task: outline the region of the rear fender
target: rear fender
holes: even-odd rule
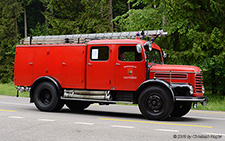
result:
[[[61,85],[60,84],[55,78],[48,76],[43,76],[41,77],[40,77],[34,81],[34,82],[31,87],[30,94],[30,102],[34,102],[33,97],[34,91],[36,86],[42,82],[46,81],[49,82],[53,83],[55,86],[58,92],[58,95],[62,89]]]

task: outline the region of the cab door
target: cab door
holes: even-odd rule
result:
[[[140,85],[142,83],[146,80],[146,71],[145,62],[143,58],[143,53],[137,53],[136,49],[136,45],[118,45],[117,48],[117,56],[115,65],[115,90],[135,91],[137,90],[137,89]]]
[[[87,58],[87,63],[86,70],[87,68],[86,79],[86,88],[89,89],[100,89],[109,90],[111,86],[112,82],[112,78],[111,59],[111,54],[112,50],[111,49],[111,45],[88,45]]]

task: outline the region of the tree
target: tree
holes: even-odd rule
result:
[[[26,39],[27,36],[27,20],[26,7],[26,0],[24,0],[24,4],[23,2],[24,8],[24,33]]]
[[[116,30],[119,31],[133,31],[148,30],[153,28],[158,29],[158,27],[161,23],[162,22],[158,22],[159,17],[163,15],[162,14],[153,8],[142,1],[135,3],[131,3],[135,1],[134,0],[130,0],[126,2],[126,8],[121,9],[123,10],[121,11],[125,11],[124,9],[126,9],[126,12],[127,13],[121,13],[121,15],[115,17],[113,21],[116,27]],[[132,5],[132,8],[130,8],[130,5]],[[122,7],[124,7],[123,5]]]
[[[224,86],[222,85],[225,81],[221,76],[224,76],[224,68],[224,36],[225,28],[223,21],[225,18],[225,11],[224,13],[225,5],[222,0],[197,0],[199,1],[182,0],[168,1],[170,0],[164,2],[166,11],[166,17],[168,20],[167,29],[169,33],[167,40],[166,46],[168,50],[173,52],[171,58],[171,60],[177,60],[177,57],[182,59],[178,62],[184,64],[196,65],[202,68],[204,72],[205,84],[207,89],[211,89],[213,94],[220,93],[224,93]],[[223,61],[218,61],[219,58],[223,60]]]
[[[112,0],[110,0],[108,1],[109,5],[109,22],[110,28],[110,32],[113,32],[113,21],[112,23],[113,16],[113,12],[112,8],[113,10],[112,5]]]
[[[107,0],[81,0],[81,5],[82,3],[83,8],[78,19],[79,21],[79,29],[80,33],[96,33],[109,32],[110,30],[111,24],[109,24],[110,14],[109,16],[110,11],[109,4],[107,4]]]
[[[109,19],[109,4],[107,4],[107,0],[69,0],[65,2],[64,0],[49,0],[47,4],[47,9],[44,13],[45,18],[46,18],[49,25],[49,28],[51,28],[50,34],[72,34],[85,33],[102,32],[106,32],[110,30]]]
[[[144,30],[162,29],[168,32],[168,35],[166,37],[155,40],[162,48],[170,54],[169,58],[167,59],[167,63],[177,64],[181,64],[194,65],[199,66],[204,72],[204,77],[206,89],[211,90],[213,94],[220,93],[225,94],[225,86],[223,85],[225,82],[224,78],[225,70],[224,72],[225,65],[224,55],[225,49],[225,36],[224,38],[225,30],[225,26],[224,22],[225,16],[225,4],[223,0],[199,0],[197,1],[189,0],[129,0],[129,2],[134,2],[133,7],[137,5],[144,4],[148,5],[145,8],[137,10],[131,10],[127,13],[121,16],[117,16],[114,21],[118,22],[117,26],[123,31],[128,30]]]
[[[19,35],[18,30],[18,26],[17,21],[22,11],[22,7],[21,3],[16,0],[8,0],[6,1],[1,1],[0,4],[0,51],[0,82],[7,82],[13,80],[13,66],[15,49],[15,45],[18,41]]]

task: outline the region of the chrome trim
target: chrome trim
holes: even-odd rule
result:
[[[102,100],[90,99],[86,99],[72,98],[66,98],[62,96],[59,98],[63,100],[67,100],[82,101],[87,101],[95,103],[104,103],[113,104],[120,103],[129,104],[133,104],[133,102],[123,101],[114,101]]]
[[[123,43],[117,42],[108,42],[106,43],[88,43],[88,45],[100,45],[104,44],[102,45],[106,44],[117,45],[124,44],[122,45],[127,44],[132,45],[130,44],[134,45],[138,44],[140,43],[132,43],[126,42],[128,43],[124,42]]]
[[[203,80],[203,75],[201,71],[200,72],[195,74],[195,79],[194,77],[195,80],[195,93],[203,93],[204,89]],[[201,82],[198,84],[196,82],[197,81],[196,77],[197,75],[201,75],[198,77],[201,77],[199,81]],[[197,91],[197,89],[196,85],[201,85],[201,92]]]
[[[208,102],[208,98],[206,97],[196,97],[182,96],[175,96],[175,101],[182,101],[195,102],[206,102],[207,103]]]
[[[17,91],[24,92],[30,92],[31,88],[31,87],[22,86],[18,86],[17,88],[16,86]]]
[[[153,73],[159,72],[168,73],[172,72],[170,73],[192,73],[196,74],[201,72],[191,72],[177,71],[151,71],[149,72],[155,72]]]
[[[159,72],[155,73],[154,72],[154,77],[158,78],[159,79],[166,79],[179,80],[187,80],[188,78],[188,74],[186,73],[182,73],[184,74],[180,73],[181,74],[171,72],[171,73],[157,73]],[[178,75],[186,75],[186,78],[175,78],[171,75],[175,75],[173,74]],[[156,74],[158,75],[159,74],[159,75],[162,74],[166,75],[170,75],[170,77],[156,77]]]
[[[33,44],[31,45],[17,45],[16,48],[27,47],[25,48],[34,47],[60,47],[75,46],[85,46],[86,48],[87,44]]]
[[[190,94],[193,95],[193,86],[186,83],[173,83],[171,84],[172,88],[182,87],[181,88],[185,87],[189,88]]]

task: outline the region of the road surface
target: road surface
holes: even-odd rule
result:
[[[106,106],[104,105],[100,106],[97,104],[93,104],[83,112],[76,112],[70,111],[65,105],[62,110],[58,112],[41,112],[35,107],[33,103],[29,103],[29,98],[13,97],[0,95],[0,141],[29,141],[72,141],[70,140],[79,141],[115,141],[119,140],[126,141],[149,141],[147,140],[155,141],[159,140],[160,141],[164,140],[168,141],[173,140],[209,140],[207,141],[216,140],[225,140],[225,112],[207,111],[192,110],[184,118],[171,118],[165,121],[157,121],[144,119],[137,106],[119,105],[110,105]]]

